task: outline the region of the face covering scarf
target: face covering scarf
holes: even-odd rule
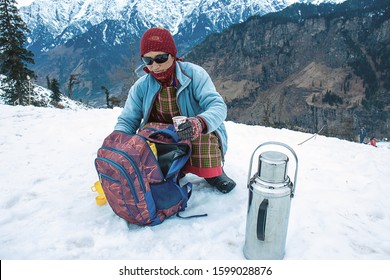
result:
[[[147,73],[149,73],[163,85],[163,87],[167,87],[171,81],[175,68],[176,64],[176,59],[169,68],[165,71],[160,73],[156,73],[151,71],[145,66],[143,70]]]

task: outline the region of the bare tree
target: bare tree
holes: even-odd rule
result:
[[[263,118],[263,122],[265,126],[270,126],[271,122],[270,123],[271,109],[271,101],[269,97],[268,96],[263,104],[264,114]]]
[[[106,86],[102,86],[101,89],[105,92],[106,96],[106,100],[107,108],[111,108],[110,103],[110,93],[108,89],[107,90]]]
[[[71,74],[69,78],[68,85],[68,94],[69,98],[72,98],[73,87],[75,84],[79,84],[81,82],[78,79],[79,74]]]

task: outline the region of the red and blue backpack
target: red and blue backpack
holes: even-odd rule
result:
[[[130,223],[140,225],[156,225],[161,223],[167,218],[185,209],[192,190],[191,182],[180,187],[179,180],[179,174],[191,155],[191,145],[189,141],[180,140],[172,125],[165,128],[147,128],[131,135],[116,130],[106,137],[102,145],[99,149],[95,161],[95,166],[108,203],[116,214]],[[153,151],[154,145],[157,151],[157,157]]]

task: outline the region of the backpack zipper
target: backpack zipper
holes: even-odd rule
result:
[[[122,151],[118,149],[110,147],[103,146],[102,149],[104,149],[117,153],[121,155],[128,160],[133,167],[138,176],[141,188],[144,193],[146,193],[146,187],[142,179],[143,177],[138,167],[135,163],[133,159],[128,155]]]
[[[124,175],[129,183],[130,187],[130,190],[133,195],[135,203],[134,206],[137,210],[141,217],[144,222],[146,221],[143,216],[141,211],[140,211],[138,207],[139,201],[138,196],[137,196],[132,182],[122,167],[111,160],[100,157],[99,157],[95,159],[95,164],[97,167],[96,162],[98,160],[100,160],[115,167],[117,169]],[[129,210],[129,205],[125,202],[123,187],[120,181],[117,180],[103,173],[98,171],[99,177],[101,178],[105,178],[106,180],[110,180],[120,185],[122,190],[122,199],[124,203],[123,204],[126,208],[128,215],[132,217],[135,221],[138,221],[137,217],[133,215],[133,211]]]
[[[136,192],[134,185],[131,179],[127,173],[122,166],[113,161],[102,157],[99,157],[95,160],[100,160],[109,164],[113,166],[118,170],[119,170],[122,175],[124,175],[124,176],[129,183],[131,193],[133,194],[135,202],[138,204],[139,203],[139,199]],[[108,178],[112,178],[102,173],[101,173],[104,177]],[[124,196],[123,199],[125,202]],[[122,189],[122,193],[123,195],[123,191]],[[117,181],[116,179],[115,181]]]

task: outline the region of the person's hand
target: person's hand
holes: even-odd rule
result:
[[[178,126],[178,130],[177,132],[179,136],[182,140],[193,140],[200,136],[203,130],[203,126],[201,121],[196,117],[189,117],[191,118],[187,118],[185,123],[183,123]]]

